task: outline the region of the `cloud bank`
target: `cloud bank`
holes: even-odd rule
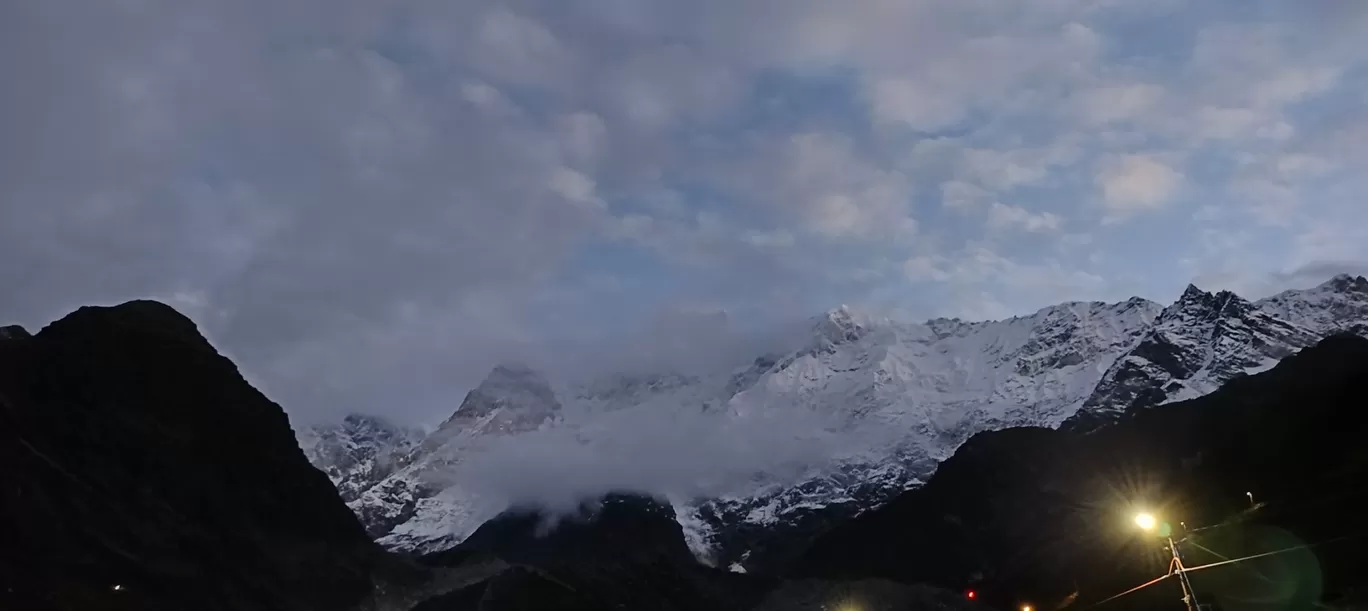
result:
[[[1368,258],[1368,209],[1362,202],[1368,166],[1368,9],[1354,0],[1251,4],[1237,0],[1052,0],[1022,4],[966,0],[695,0],[462,0],[13,0],[0,13],[0,319],[37,327],[80,305],[159,297],[186,312],[300,423],[363,410],[419,423],[441,420],[496,362],[510,358],[572,364],[631,361],[643,353],[694,363],[733,340],[675,341],[654,322],[679,311],[727,311],[730,328],[746,338],[844,302],[900,310],[911,316],[999,317],[1070,299],[1171,298],[1189,282],[1259,295],[1363,268]]]

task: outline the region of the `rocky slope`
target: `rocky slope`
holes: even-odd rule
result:
[[[708,498],[679,500],[677,510],[696,551],[720,565],[755,571],[782,565],[797,549],[794,544],[919,484],[964,441],[977,432],[1020,426],[1093,430],[1119,419],[1128,409],[1199,396],[1240,375],[1258,372],[1331,332],[1364,330],[1368,322],[1368,280],[1340,276],[1318,287],[1251,302],[1229,293],[1206,293],[1192,286],[1168,308],[1139,298],[1119,303],[1066,303],[1005,321],[973,322],[941,319],[916,324],[869,317],[842,307],[813,320],[802,348],[786,354],[758,356],[750,366],[723,377],[674,374],[622,376],[555,392],[541,378],[526,380],[527,388],[498,383],[471,396],[524,395],[493,408],[523,425],[489,433],[503,438],[541,427],[591,428],[598,414],[633,409],[665,414],[694,409],[728,419],[766,418],[777,423],[790,419],[818,429],[830,445],[826,462],[814,465],[775,464]],[[460,434],[434,438],[413,452],[413,465],[379,482],[352,506],[386,546],[425,552],[453,545],[501,508],[462,489],[459,457],[476,451],[485,435],[477,424]],[[420,458],[441,449],[442,460]],[[794,437],[814,432],[793,430]]]
[[[5,465],[0,492],[0,608],[32,611],[125,609],[333,611],[350,608],[370,596],[375,572],[387,563],[383,553],[341,501],[335,488],[303,457],[283,410],[246,383],[235,368],[202,338],[192,322],[165,305],[144,301],[108,308],[83,308],[31,336],[9,327],[0,340],[0,464]]]
[[[389,547],[412,551],[448,547],[458,542],[502,508],[467,493],[459,484],[462,458],[495,440],[552,426],[559,420],[561,406],[549,384],[540,374],[519,363],[506,363],[496,367],[480,385],[469,393],[459,408],[430,435],[401,459],[404,466],[361,493],[347,504],[367,525],[368,531]]]
[[[1067,426],[1084,431],[1110,423],[1131,407],[1142,407],[1202,396],[1237,375],[1265,370],[1289,354],[1334,332],[1361,330],[1368,321],[1368,280],[1343,276],[1308,291],[1289,291],[1258,302],[1249,302],[1230,292],[1208,293],[1190,285],[1177,302],[1164,310],[1140,342],[1108,371],[1087,401]]]
[[[408,465],[408,459],[426,436],[423,430],[398,426],[380,417],[351,413],[340,423],[319,425],[299,430],[299,443],[307,458],[327,474],[345,502],[352,502],[376,484]]]
[[[1191,574],[1200,601],[1226,609],[1310,608],[1364,594],[1361,509],[1368,500],[1368,451],[1361,438],[1368,421],[1368,340],[1348,334],[1331,337],[1260,374],[1242,376],[1203,398],[1132,410],[1120,424],[1087,434],[1041,428],[1022,428],[977,434],[940,467],[928,483],[825,533],[800,557],[793,574],[810,578],[881,578],[906,583],[922,582],[957,590],[974,589],[982,600],[1004,608],[1028,602],[1039,608],[1084,607],[1163,574],[1169,555],[1128,520],[1138,511],[1154,512],[1179,543],[1189,566],[1323,542],[1304,549]],[[1107,609],[1177,608],[1180,587],[1171,580],[1110,603]]]

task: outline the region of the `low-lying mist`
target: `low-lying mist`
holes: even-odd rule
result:
[[[870,446],[870,431],[842,430],[838,415],[807,410],[760,410],[739,414],[729,410],[678,409],[674,410],[628,409],[599,414],[584,421],[494,440],[466,456],[450,481],[474,494],[513,505],[532,504],[558,511],[572,511],[582,502],[615,491],[639,492],[680,501],[720,497],[754,491],[757,484],[790,482],[828,466],[843,457]]]

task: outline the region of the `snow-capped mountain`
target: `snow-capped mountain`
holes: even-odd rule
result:
[[[406,466],[409,455],[427,436],[421,429],[397,426],[380,417],[351,413],[339,423],[313,426],[300,431],[297,435],[301,448],[312,463],[326,473],[338,490],[344,502],[350,502],[396,471]]]
[[[1250,374],[1269,369],[1284,357],[1337,331],[1363,332],[1368,318],[1368,280],[1344,275],[1309,290],[1291,290],[1253,303],[1227,291],[1208,293],[1190,285],[1177,302],[1165,309],[1143,339],[1108,371],[1081,409],[1068,423],[1068,428],[1085,431],[1112,422],[1128,410],[1194,398],[1207,394],[1237,375]]]
[[[480,385],[470,392],[457,410],[430,435],[405,455],[402,466],[347,502],[350,508],[361,517],[369,532],[384,544],[400,549],[418,550],[456,543],[488,517],[480,500],[465,493],[459,485],[461,460],[467,453],[478,451],[481,445],[501,437],[517,435],[555,424],[562,408],[546,379],[539,373],[520,363],[499,364]],[[489,511],[497,512],[503,507],[493,507]]]
[[[705,502],[699,512],[711,529],[715,560],[728,565],[742,560],[762,564],[797,550],[775,548],[767,533],[776,528],[788,531],[775,542],[800,542],[823,527],[875,505],[920,482],[974,432],[1012,426],[1056,426],[1078,409],[1113,363],[1137,342],[1161,311],[1158,305],[1139,298],[1120,303],[1068,303],[1046,308],[1030,316],[987,322],[940,319],[918,324],[863,318],[843,307],[829,313],[814,324],[815,341],[809,348],[784,358],[750,387],[730,399],[734,410],[811,410],[837,414],[837,425],[866,441],[835,460],[832,467],[792,486],[773,482],[751,494]]]
[[[781,545],[879,504],[919,482],[971,435],[986,430],[1019,426],[1094,428],[1119,418],[1127,410],[1202,395],[1238,375],[1260,371],[1332,332],[1368,330],[1368,279],[1340,276],[1314,289],[1289,291],[1253,303],[1228,292],[1211,294],[1192,287],[1168,308],[1137,297],[1121,303],[1074,302],[1048,307],[1028,316],[985,322],[939,319],[915,323],[872,317],[841,307],[812,320],[801,348],[780,355],[762,355],[730,375],[624,374],[555,390],[538,374],[522,366],[497,367],[441,428],[405,456],[405,465],[357,496],[350,504],[385,546],[426,552],[453,545],[502,508],[462,487],[462,460],[487,442],[560,427],[582,432],[593,431],[596,420],[626,411],[668,415],[682,410],[735,421],[812,422],[831,443],[824,464],[802,464],[796,473],[780,464],[753,474],[744,485],[708,498],[680,499],[677,514],[696,549],[724,567],[761,568],[794,552]],[[576,433],[576,438],[592,445],[593,435]]]

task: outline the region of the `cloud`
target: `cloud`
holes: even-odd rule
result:
[[[995,201],[989,212],[988,222],[990,227],[997,229],[1015,228],[1034,233],[1045,233],[1059,231],[1062,227],[1063,220],[1058,216],[1049,212],[1033,213],[1020,207],[1006,205]]]
[[[1083,90],[1076,98],[1076,106],[1075,111],[1080,113],[1086,123],[1093,126],[1144,117],[1161,103],[1165,93],[1162,87],[1147,83],[1112,85]]]
[[[588,346],[639,355],[633,337],[652,337],[647,319],[679,303],[725,308],[740,334],[802,317],[839,303],[884,302],[918,311],[977,317],[1014,314],[1066,299],[1172,293],[1194,277],[1294,280],[1275,274],[1319,261],[1364,261],[1364,193],[1368,126],[1362,4],[1332,0],[1252,8],[1241,2],[1045,2],[673,0],[477,0],[447,4],[412,0],[151,0],[133,3],[20,1],[0,6],[0,78],[9,83],[0,116],[0,317],[36,327],[80,305],[156,296],[185,308],[242,369],[300,420],[335,417],[346,410],[383,411],[400,420],[438,421],[496,361],[517,356],[552,363],[594,362]]]
[[[1111,219],[1122,220],[1132,215],[1155,210],[1166,206],[1183,181],[1183,175],[1155,157],[1147,155],[1125,155],[1105,161],[1095,180],[1102,190],[1103,202]]]
[[[753,490],[756,473],[765,473],[776,482],[792,481],[854,447],[856,436],[833,434],[836,424],[829,416],[808,410],[757,410],[744,416],[730,416],[690,408],[664,413],[624,409],[595,418],[592,423],[575,423],[500,440],[462,460],[461,486],[483,497],[514,503],[537,503],[560,509],[573,509],[582,499],[617,490],[643,491],[682,500],[707,498]]]

